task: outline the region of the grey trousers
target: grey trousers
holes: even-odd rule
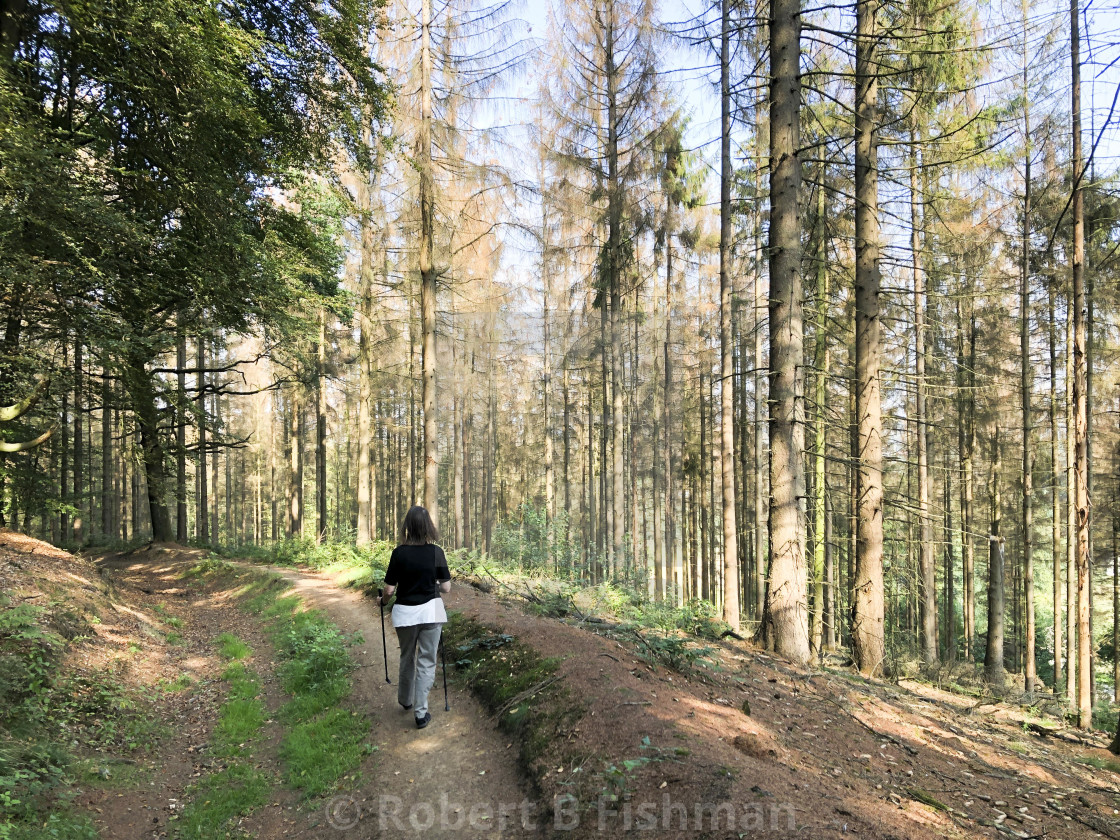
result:
[[[436,660],[442,627],[439,622],[395,628],[400,645],[398,701],[403,705],[412,705],[415,716],[420,719],[428,712],[428,695],[435,678]]]

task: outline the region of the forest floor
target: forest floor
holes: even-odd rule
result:
[[[110,672],[153,699],[147,711],[158,723],[145,744],[103,744],[84,758],[89,771],[72,779],[73,807],[92,816],[102,838],[130,840],[181,836],[179,817],[199,780],[222,763],[209,748],[227,691],[214,639],[231,632],[248,644],[268,717],[250,761],[270,784],[259,806],[233,823],[230,836],[280,838],[447,836],[471,837],[610,837],[634,830],[650,837],[855,836],[871,838],[970,837],[1071,838],[1103,836],[1120,840],[1120,761],[1107,752],[1104,733],[1078,733],[1028,707],[954,694],[917,681],[867,681],[840,667],[825,670],[794,667],[741,641],[708,642],[670,669],[655,639],[586,615],[542,616],[537,601],[483,583],[454,585],[446,605],[458,613],[447,649],[450,711],[444,711],[439,681],[431,693],[432,725],[419,732],[396,701],[396,641],[386,619],[391,686],[386,684],[377,604],[327,573],[277,568],[308,605],[322,609],[344,633],[359,632],[363,640],[349,649],[356,666],[346,707],[368,718],[369,754],[330,791],[312,798],[285,783],[280,709],[285,699],[275,647],[260,618],[242,609],[246,576],[261,574],[238,564],[232,573],[183,578],[208,552],[163,544],[88,561],[13,532],[0,532],[0,588],[14,598],[56,603],[99,617],[69,647],[62,669],[80,673]],[[484,682],[509,667],[508,680],[525,679],[531,687],[500,703]],[[470,658],[485,648],[490,667],[484,680]]]

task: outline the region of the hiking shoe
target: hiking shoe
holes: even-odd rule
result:
[[[417,729],[423,729],[428,725],[432,718],[430,713],[426,713],[421,719],[420,717],[416,718],[416,725]]]
[[[408,710],[412,709],[412,705],[411,703],[409,704],[399,703],[404,710]]]

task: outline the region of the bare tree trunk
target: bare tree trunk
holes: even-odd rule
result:
[[[931,511],[931,483],[929,471],[929,441],[926,390],[926,337],[925,314],[927,303],[924,273],[921,264],[922,242],[920,236],[922,228],[918,183],[919,158],[917,149],[922,140],[920,130],[912,129],[910,140],[910,163],[911,265],[913,288],[915,376],[915,427],[917,442],[917,466],[919,541],[919,566],[921,581],[921,645],[922,659],[926,665],[934,665],[938,660],[937,629],[938,623],[936,596],[936,572]]]
[[[141,458],[144,469],[153,540],[157,542],[167,542],[173,538],[166,500],[166,483],[165,454],[159,434],[159,414],[151,376],[142,358],[130,358],[123,370],[124,383],[132,405],[141,447]],[[134,525],[134,533],[139,530],[137,521]],[[134,511],[138,512],[139,505],[134,504]]]
[[[857,668],[864,674],[880,674],[885,660],[883,568],[883,516],[882,427],[879,372],[881,351],[880,324],[879,222],[878,217],[876,131],[878,82],[875,45],[877,37],[876,6],[872,0],[857,0],[856,84],[855,109],[856,131],[855,191],[856,199],[856,255],[855,326],[857,388],[856,397],[859,438],[858,485],[859,515],[852,630],[853,652]]]
[[[213,399],[215,423],[214,434],[215,448],[210,459],[212,468],[211,477],[211,487],[213,498],[213,505],[210,512],[211,520],[211,534],[215,544],[221,544],[219,524],[219,462],[218,435],[222,432],[221,399],[219,391],[221,386],[219,373],[215,373],[214,378],[215,391]],[[219,361],[218,347],[212,347],[215,361]]]
[[[807,613],[805,535],[803,502],[805,495],[803,405],[797,381],[804,363],[801,279],[801,254],[799,196],[801,180],[800,143],[800,43],[801,25],[799,0],[772,0],[770,42],[771,93],[770,130],[771,191],[770,250],[770,507],[769,512],[770,568],[761,635],[767,645],[792,661],[803,665],[810,658]]]
[[[296,385],[292,390],[289,405],[288,429],[289,435],[289,476],[287,532],[289,537],[298,538],[302,536],[303,522],[303,396],[298,390],[300,386]]]
[[[986,650],[984,666],[985,678],[993,684],[1002,685],[1005,678],[1004,655],[1004,631],[1005,627],[1004,612],[1005,597],[1004,586],[1004,548],[1001,530],[1002,514],[1001,484],[1002,450],[998,425],[992,436],[992,459],[989,491],[990,513],[988,607],[988,624],[986,636]]]
[[[495,337],[491,326],[487,386],[488,399],[487,422],[485,508],[483,518],[483,532],[484,550],[488,555],[491,551],[494,510],[494,478],[497,457],[496,446],[496,395],[494,373],[496,348],[494,343]]]
[[[316,396],[316,451],[315,468],[316,472],[317,540],[321,542],[326,539],[328,532],[327,452],[326,444],[327,434],[327,405],[325,381],[326,377],[326,311],[322,310],[320,316],[317,356]]]
[[[72,524],[72,538],[75,544],[81,544],[87,529],[84,514],[84,499],[85,493],[83,469],[85,455],[84,448],[83,417],[83,386],[84,382],[83,365],[83,344],[81,334],[77,332],[75,336],[74,359],[74,430],[73,453],[73,500],[75,512]],[[170,535],[163,538],[170,540]]]
[[[764,256],[763,239],[764,212],[762,202],[757,201],[752,233],[754,254],[752,327],[754,334],[753,361],[754,368],[753,385],[754,395],[752,425],[754,433],[752,437],[754,486],[753,523],[754,533],[754,616],[761,621],[763,616],[768,570],[767,550],[768,544],[767,521],[769,497],[767,484],[768,476],[768,455],[764,441],[764,432],[768,421],[765,417],[763,394],[768,381],[763,372],[763,331],[765,300],[762,277]],[[755,91],[754,185],[760,197],[763,191],[763,138],[770,136],[767,125],[769,101],[765,74],[758,73]],[[763,49],[763,21],[759,21],[757,35],[760,54]]]
[[[542,310],[543,338],[543,402],[544,462],[544,484],[547,543],[547,555],[550,563],[552,559],[552,537],[551,528],[555,518],[555,491],[553,442],[551,417],[553,384],[552,379],[551,317],[552,295],[552,277],[548,210],[544,195],[545,179],[544,152],[542,147],[540,165],[540,180],[542,192],[541,207],[541,267],[543,287]]]
[[[424,445],[424,503],[434,522],[438,524],[438,455],[435,372],[436,368],[436,274],[433,257],[434,243],[434,189],[432,167],[432,141],[431,134],[432,112],[431,4],[430,0],[423,0],[421,26],[421,121],[419,144],[421,235],[419,263],[421,278],[421,294]]]
[[[206,389],[206,339],[200,334],[197,338],[197,366],[196,381],[198,392],[198,461],[196,479],[197,486],[196,513],[199,541],[205,545],[210,543],[210,527],[208,493],[207,430]]]
[[[185,332],[178,335],[176,359],[177,367],[177,391],[178,401],[176,409],[176,541],[184,545],[188,540],[188,524],[186,474],[186,421],[187,407],[186,386],[187,342]],[[107,449],[110,438],[106,436],[103,442],[103,448]],[[107,385],[104,393],[108,396]]]
[[[672,419],[673,373],[671,349],[672,334],[673,290],[673,225],[675,221],[672,199],[667,199],[666,239],[665,254],[666,263],[665,274],[665,310],[663,356],[664,382],[663,386],[661,458],[663,478],[663,493],[661,505],[664,510],[664,529],[663,580],[665,587],[662,592],[663,597],[668,591],[670,578],[674,585],[674,598],[680,603],[679,576],[676,572],[676,519],[674,513],[674,488],[672,464]]]
[[[455,526],[455,547],[460,548],[466,546],[466,538],[464,514],[464,451],[462,408],[463,400],[455,395],[452,406],[453,444],[452,452],[453,468],[453,507]]]
[[[1073,392],[1074,372],[1073,348],[1074,344],[1074,308],[1072,302],[1067,300],[1066,315],[1066,351],[1065,355],[1066,393],[1065,407],[1066,479],[1066,623],[1067,703],[1069,712],[1074,715],[1078,713],[1077,670],[1080,662],[1077,649],[1078,637],[1077,571],[1078,563],[1077,519],[1074,467],[1076,458],[1074,428],[1074,396]]]
[[[372,280],[373,241],[372,222],[369,216],[371,204],[369,188],[363,177],[359,182],[358,193],[362,214],[361,260],[358,310],[359,336],[357,451],[357,474],[356,478],[357,514],[356,542],[359,546],[370,543],[374,526],[372,519],[372,501],[373,487],[371,465],[371,456],[373,444],[373,429],[371,415],[372,391]]]
[[[1073,196],[1071,205],[1073,229],[1072,254],[1072,299],[1074,338],[1072,350],[1074,366],[1073,388],[1074,490],[1077,584],[1077,677],[1077,702],[1078,726],[1090,729],[1092,720],[1091,667],[1091,576],[1088,432],[1086,296],[1084,274],[1084,201],[1082,188],[1081,111],[1079,28],[1078,0],[1071,0],[1071,58],[1072,78],[1071,91]]]
[[[965,645],[965,661],[974,662],[976,633],[975,612],[975,570],[974,517],[975,482],[974,469],[976,441],[975,428],[975,320],[974,307],[965,290],[961,297],[965,300],[958,301],[958,379],[959,443],[961,463],[961,488],[962,592]]]
[[[1025,658],[1024,679],[1026,692],[1033,693],[1037,679],[1035,641],[1034,577],[1033,560],[1033,460],[1031,402],[1032,366],[1030,359],[1029,304],[1031,197],[1031,144],[1030,103],[1028,92],[1028,61],[1024,47],[1023,66],[1024,117],[1024,193],[1020,293],[1020,324],[1022,439],[1022,458],[1021,477],[1023,493],[1022,507],[1025,632]],[[1025,0],[1022,7],[1025,26],[1028,12]]]
[[[613,507],[609,502],[608,464],[610,436],[610,388],[612,364],[609,357],[611,340],[609,327],[608,296],[604,291],[600,306],[600,351],[601,383],[600,396],[601,400],[599,444],[598,479],[599,488],[597,514],[592,522],[601,564],[605,558],[610,575],[614,573],[612,548],[613,520]]]
[[[945,446],[943,451],[944,497],[944,524],[943,531],[945,543],[944,576],[945,630],[944,641],[945,659],[953,663],[957,657],[957,641],[955,619],[955,596],[953,579],[955,564],[953,548],[953,537],[951,507],[952,489],[952,473],[950,468],[949,447]]]
[[[816,280],[816,330],[813,366],[815,371],[814,403],[816,416],[813,451],[814,490],[813,495],[813,537],[814,541],[811,578],[813,586],[813,593],[810,632],[811,651],[814,659],[819,659],[824,643],[826,616],[825,590],[827,541],[825,536],[826,524],[826,421],[827,381],[830,357],[827,339],[829,280],[827,260],[827,226],[824,170],[821,166],[817,188]]]
[[[730,0],[721,0],[721,116],[720,261],[720,317],[721,469],[723,544],[723,575],[722,586],[723,620],[736,629],[740,622],[738,538],[736,516],[734,417],[734,391],[732,311],[731,248],[732,227],[731,212],[731,181],[732,177],[730,99]]]
[[[1056,325],[1055,321],[1056,299],[1055,285],[1051,280],[1048,284],[1048,338],[1049,360],[1049,408],[1052,497],[1052,548],[1054,663],[1054,692],[1061,693],[1063,682],[1063,602],[1061,532],[1061,503],[1060,499],[1061,469],[1058,430],[1057,359]]]

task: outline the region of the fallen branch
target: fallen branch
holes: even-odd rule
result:
[[[1092,814],[1081,815],[1072,809],[1064,812],[1074,820],[1092,829],[1097,832],[1115,840],[1120,840],[1120,829],[1115,828],[1112,824]]]
[[[895,737],[889,734],[880,732],[872,727],[856,714],[840,705],[840,703],[831,698],[820,695],[816,695],[823,699],[827,700],[862,726],[873,735],[884,740],[890,741],[900,748],[905,750],[912,756],[918,756],[918,751],[912,747]]]
[[[511,709],[538,693],[550,685],[560,680],[559,675],[553,675],[519,693],[504,704],[495,712],[493,717],[496,720]]]

